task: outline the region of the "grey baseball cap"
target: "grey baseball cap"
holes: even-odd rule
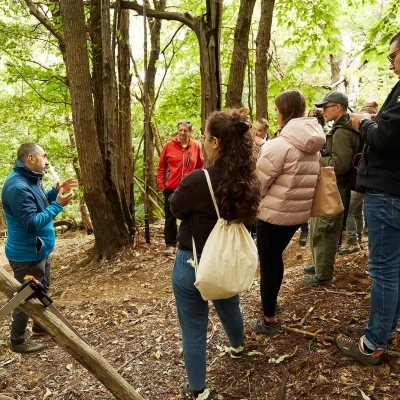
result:
[[[333,91],[326,95],[322,100],[315,103],[315,106],[319,108],[323,107],[323,105],[329,102],[337,103],[343,105],[347,107],[348,105],[348,98],[344,93],[337,91]]]

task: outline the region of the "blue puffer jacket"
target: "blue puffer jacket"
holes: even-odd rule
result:
[[[43,174],[33,172],[20,161],[16,160],[13,171],[9,174],[4,184],[2,192],[2,202],[6,220],[8,233],[5,248],[5,253],[9,261],[18,262],[23,262],[40,261],[47,257],[54,249],[55,241],[55,235],[53,227],[53,218],[59,214],[64,207],[56,200],[57,192],[54,187],[46,193],[43,188],[42,181]]]

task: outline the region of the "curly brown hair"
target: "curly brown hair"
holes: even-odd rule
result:
[[[206,129],[211,137],[218,138],[220,144],[218,164],[221,165],[222,173],[222,177],[215,194],[221,217],[229,221],[237,220],[239,222],[251,222],[257,214],[258,207],[260,200],[260,184],[256,172],[256,157],[253,150],[253,138],[250,131],[252,126],[250,118],[245,109],[228,109],[224,111],[217,111],[211,114],[208,119],[206,125]]]

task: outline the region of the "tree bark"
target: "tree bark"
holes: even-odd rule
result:
[[[268,68],[271,60],[268,57],[268,52],[270,43],[272,19],[275,0],[262,0],[261,5],[261,12],[257,37],[256,40],[256,61],[255,65],[256,87],[256,119],[264,118],[268,119]]]
[[[101,150],[99,144],[93,100],[86,40],[86,29],[85,24],[83,2],[74,0],[61,0],[60,5],[61,16],[64,29],[66,70],[69,80],[75,136],[82,174],[82,181],[85,191],[85,199],[90,212],[96,241],[95,246],[98,253],[104,258],[108,258],[114,254],[131,239],[127,230],[116,191],[110,178],[117,172],[112,173],[110,162],[104,164]],[[118,147],[112,142],[114,154],[108,155],[108,160],[117,158]],[[115,115],[108,110],[107,121],[110,125]],[[109,93],[112,86],[111,78],[105,82],[107,87],[105,91]],[[112,129],[111,125],[105,128]],[[115,94],[110,95],[115,99]]]
[[[122,178],[122,185],[124,192],[125,204],[128,209],[125,213],[129,213],[134,220],[134,208],[133,179],[134,173],[132,135],[131,128],[131,95],[130,88],[131,84],[130,61],[130,42],[129,29],[130,19],[128,10],[120,10],[119,28],[120,35],[118,39],[118,58],[119,88],[119,129],[121,138]],[[133,219],[133,226],[135,224]]]
[[[241,0],[237,21],[234,34],[234,40],[230,70],[226,96],[226,106],[239,108],[243,106],[242,97],[245,72],[248,59],[249,35],[255,0]]]
[[[62,322],[49,310],[42,305],[38,300],[30,300],[18,306],[40,326],[43,326],[46,331],[58,344],[68,352],[83,366],[103,384],[118,400],[144,400],[118,373],[105,359],[80,338]],[[4,269],[0,268],[0,289],[7,297],[11,297],[20,286],[19,282],[10,275]]]

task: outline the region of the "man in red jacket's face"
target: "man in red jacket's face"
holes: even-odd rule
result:
[[[177,137],[179,141],[182,145],[184,147],[188,144],[190,136],[192,131],[192,127],[190,123],[185,121],[186,122],[180,122],[178,125],[178,135]]]

